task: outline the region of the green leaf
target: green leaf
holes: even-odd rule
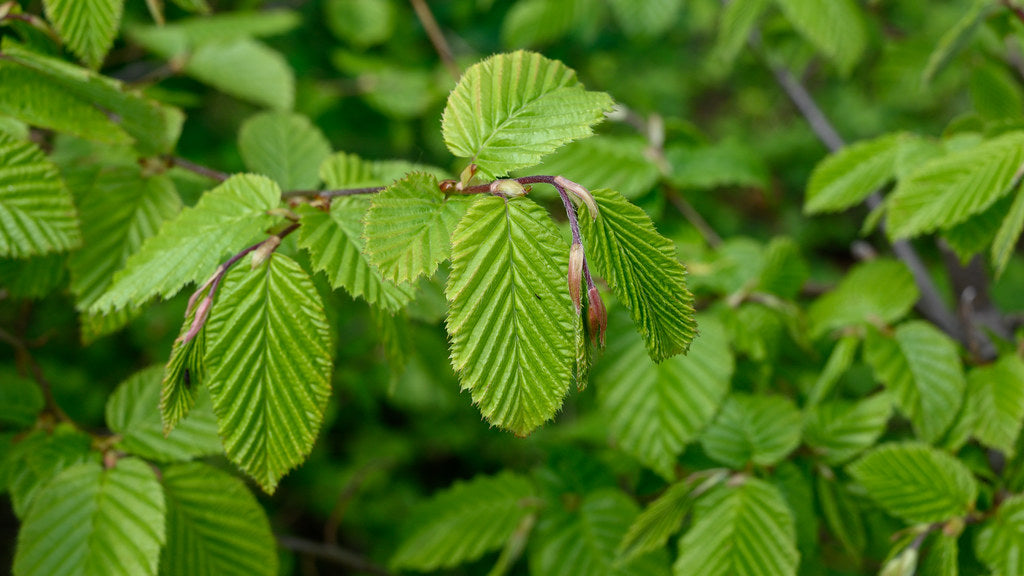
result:
[[[621,314],[613,314],[607,356],[596,377],[602,411],[608,416],[606,423],[619,448],[655,470],[665,478],[673,478],[676,460],[686,446],[711,420],[728,392],[735,362],[722,325],[710,318],[700,318],[701,334],[694,344],[693,353],[685,357],[674,357],[658,365],[648,361],[643,343],[629,329]]]
[[[714,491],[699,503],[693,525],[680,540],[678,558],[674,566],[674,573],[678,576],[697,574],[704,576],[795,576],[799,561],[793,516],[776,487],[754,478],[743,478],[742,483]]]
[[[91,68],[98,68],[113,45],[119,27],[124,6],[124,0],[44,0],[43,4],[47,17],[71,51]]]
[[[909,138],[906,134],[896,133],[853,144],[827,157],[816,166],[809,181],[804,205],[804,214],[812,214],[842,211],[859,204],[896,176],[896,163],[903,142]]]
[[[527,198],[505,199],[494,195],[477,198],[453,235],[452,269],[445,292],[450,304],[447,327],[451,342],[452,365],[459,375],[462,388],[468,390],[488,422],[523,436],[551,418],[560,407],[571,383],[574,360],[572,303],[566,286],[567,250],[553,223],[545,211]]]
[[[858,402],[834,401],[816,406],[807,414],[804,431],[805,442],[829,465],[839,465],[851,459],[864,450],[874,445],[885,429],[892,412],[892,400],[885,394],[880,393]]]
[[[989,0],[975,0],[972,5],[955,25],[946,32],[935,46],[922,73],[922,83],[928,85],[952,60],[959,53],[971,42],[979,29],[994,7],[994,3]]]
[[[15,443],[8,458],[13,462],[12,469],[8,482],[14,513],[23,520],[40,490],[60,472],[76,464],[97,458],[96,452],[90,452],[91,438],[67,425],[58,425],[52,433],[40,430],[33,431]]]
[[[971,72],[969,83],[969,90],[974,108],[983,118],[994,121],[1014,119],[1019,116],[1024,108],[1021,92],[1011,74],[1003,68],[993,63],[985,63],[975,67]]]
[[[559,576],[569,574],[576,576],[667,576],[669,572],[667,554],[662,550],[641,556],[627,562],[618,562],[614,550],[637,517],[637,507],[626,495],[615,489],[602,489],[584,496],[576,509],[570,512],[560,509],[547,511],[538,525],[536,535],[532,541],[529,560],[530,573],[535,576]]]
[[[204,43],[198,46],[185,63],[184,70],[186,74],[223,92],[245,101],[279,110],[289,110],[293,107],[295,87],[295,75],[285,58],[278,52],[255,40],[243,38],[232,40]]]
[[[160,485],[152,468],[140,459],[124,458],[109,470],[96,463],[81,463],[64,470],[39,493],[23,522],[19,535],[13,570],[16,576],[50,575],[59,574],[70,576],[133,576],[156,575],[160,550],[165,541],[165,504]]]
[[[278,207],[281,189],[267,177],[244,174],[234,176],[203,196],[194,207],[184,209],[175,219],[164,222],[157,234],[144,242],[137,252],[129,257],[123,269],[115,275],[109,290],[94,303],[90,310],[94,312],[104,312],[130,305],[141,305],[154,296],[171,297],[189,282],[200,281],[210,275],[227,256],[263,237],[264,231],[278,220],[266,212]]]
[[[241,11],[225,12],[207,16],[189,18],[161,26],[148,25],[128,27],[128,35],[133,41],[162,56],[169,59],[195,49],[199,44],[228,40],[281,35],[294,29],[302,23],[300,14],[291,11],[279,10]],[[178,0],[198,4],[201,0]]]
[[[917,572],[918,576],[960,576],[958,559],[959,555],[958,535],[948,535],[940,531],[933,539],[922,564]]]
[[[734,393],[726,400],[714,422],[701,435],[701,442],[708,456],[738,470],[751,463],[761,466],[773,466],[782,460],[800,444],[802,425],[802,416],[790,399],[779,396],[755,396],[742,393]]]
[[[368,261],[379,270],[384,278],[399,283],[410,282],[422,276],[432,277],[440,262],[447,259],[451,252],[451,237],[459,220],[467,211],[470,199],[460,196],[447,196],[439,190],[437,178],[429,174],[414,172],[373,197],[366,219],[364,234]]]
[[[842,377],[851,366],[860,344],[860,338],[853,335],[847,335],[838,340],[821,372],[818,376],[812,388],[808,394],[807,405],[812,407],[818,404],[828,396]]]
[[[197,13],[206,14],[211,11],[209,6],[206,0],[171,0],[171,2],[185,10]]]
[[[942,233],[942,238],[962,261],[966,263],[976,255],[984,251],[994,240],[1002,222],[1006,219],[1008,214],[1015,199],[1013,194],[1008,194],[992,204],[982,212],[968,219],[953,226]]]
[[[324,12],[327,26],[338,38],[358,47],[367,47],[385,42],[392,36],[396,17],[396,11],[392,0],[328,0],[324,7]]]
[[[63,284],[65,277],[65,270],[68,258],[66,253],[55,253],[48,254],[27,259],[0,259],[0,283],[10,296],[17,299],[41,299]]]
[[[25,428],[33,424],[44,407],[44,397],[38,384],[22,377],[12,370],[2,367],[0,371],[0,428],[5,428],[9,425],[16,429]]]
[[[757,285],[758,290],[775,295],[785,300],[795,300],[809,275],[809,270],[800,253],[800,246],[791,238],[783,236],[774,238],[766,248],[763,257],[763,265]]]
[[[613,190],[600,189],[592,192],[600,209],[598,215],[580,214],[581,230],[589,259],[595,271],[606,279],[617,299],[628,308],[653,360],[659,362],[687,350],[696,333],[692,295],[686,288],[686,269],[677,259],[674,243],[657,233],[648,215]]]
[[[1004,272],[1009,261],[1016,248],[1017,243],[1024,228],[1024,194],[1018,189],[1015,195],[1011,206],[997,232],[991,248],[991,258],[995,277],[999,277]]]
[[[647,155],[648,144],[642,137],[631,137],[599,135],[568,144],[542,160],[541,164],[530,169],[532,173],[561,175],[570,180],[585,184],[595,184],[619,191],[625,198],[637,198],[650,191],[659,178],[659,170]]]
[[[524,519],[535,512],[535,490],[529,479],[507,471],[494,477],[478,476],[467,482],[458,482],[449,488],[435,495],[418,510],[410,522],[413,527],[390,560],[394,569],[408,569],[428,571],[451,567],[478,559],[487,552],[499,549],[508,541]]]
[[[848,75],[861,59],[866,48],[868,39],[860,6],[853,0],[831,0],[824,2],[817,0],[775,0],[793,27],[823,54],[835,62],[836,66],[843,75]]]
[[[161,557],[161,575],[168,576],[272,576],[278,574],[278,558],[275,541],[264,510],[243,482],[227,473],[202,463],[194,462],[170,466],[163,470],[162,478],[167,506],[167,541]]]
[[[1024,422],[1024,362],[1017,355],[1003,355],[996,363],[975,368],[967,376],[967,391],[973,398],[976,419],[974,435],[982,444],[999,450],[1008,455],[1014,454],[1017,440]]]
[[[628,36],[635,38],[652,38],[662,35],[676,24],[683,5],[683,0],[650,0],[638,3],[631,0],[610,0],[609,4],[615,18],[619,25]]]
[[[1010,496],[1000,504],[994,517],[986,523],[973,544],[978,557],[995,573],[1008,576],[1024,574],[1024,496]]]
[[[208,342],[206,361],[209,369],[208,383],[226,454],[270,494],[285,473],[302,462],[312,449],[330,392],[331,372],[331,339],[324,310],[313,282],[293,260],[275,252],[267,262],[253,269],[249,265],[251,258],[244,259],[227,273],[206,327]]]
[[[830,532],[839,540],[849,557],[856,560],[862,558],[864,550],[867,545],[867,535],[862,510],[844,483],[840,483],[834,478],[827,478],[823,475],[818,475],[816,484],[818,499],[824,520]]]
[[[865,323],[876,322],[893,323],[905,316],[912,308],[920,295],[910,271],[900,262],[887,259],[876,259],[856,266],[844,277],[836,289],[819,298],[809,307],[808,314],[812,326],[811,336],[817,338],[832,330]]]
[[[847,468],[858,483],[863,486],[869,496],[887,512],[911,524],[941,522],[965,514],[973,508],[978,489],[975,479],[964,464],[947,453],[918,442],[884,444],[870,451]]]
[[[726,141],[698,147],[686,146],[672,146],[667,149],[666,158],[671,168],[670,179],[673,184],[682,188],[711,189],[728,186],[737,186],[761,188],[768,188],[770,184],[769,171],[759,152],[742,143],[731,141]]]
[[[622,561],[628,561],[641,555],[664,547],[671,535],[679,531],[686,516],[692,508],[694,499],[692,495],[694,488],[692,479],[674,483],[662,494],[645,508],[635,520],[620,542],[617,551]]]
[[[761,16],[768,7],[768,0],[731,0],[724,8],[720,16],[718,27],[718,31],[711,56],[711,61],[715,63],[716,70],[723,75],[731,70],[736,58],[742,50]]]
[[[53,163],[48,160],[40,149],[30,142],[20,141],[5,133],[0,133],[0,257],[23,258],[55,252],[62,252],[77,247],[81,242],[78,220],[72,198]]]
[[[910,237],[941,229],[945,230],[982,212],[992,204],[1009,193],[1016,174],[1024,162],[1024,131],[1005,134],[974,147],[955,151],[925,163],[907,178],[900,180],[896,188],[887,200],[887,222],[889,236],[895,239]]]
[[[173,344],[170,356],[162,379],[159,405],[164,436],[168,436],[177,425],[190,411],[198,400],[200,388],[205,381],[206,373],[205,355],[206,351],[206,326],[202,327],[194,337],[186,342],[182,340],[190,330],[199,306],[194,306],[189,312]]]
[[[949,427],[961,406],[966,386],[962,366],[956,344],[947,336],[932,325],[922,321],[910,321],[899,326],[891,337],[872,329],[868,332],[864,353],[865,359],[875,372],[876,377],[885,384],[900,411],[910,419],[919,438],[928,442],[936,442]]]
[[[318,171],[321,165],[331,154],[331,146],[320,130],[301,114],[278,112],[266,112],[249,117],[240,129],[238,139],[239,151],[248,169],[268,176],[277,182],[282,190],[302,190],[315,188],[319,183]]]
[[[164,462],[188,460],[194,457],[217,454],[222,451],[220,440],[217,435],[217,425],[208,396],[202,395],[202,400],[171,433],[164,437],[159,407],[163,366],[153,366],[137,373],[122,383],[107,400],[106,411],[106,422],[111,431],[121,436],[119,447],[126,452],[151,460]]]
[[[502,45],[509,48],[520,47],[534,47],[548,44],[565,36],[586,23],[590,14],[603,7],[593,0],[520,0],[511,6],[502,22],[501,33]]]
[[[518,51],[513,53],[496,55],[473,66],[466,71],[449,97],[442,121],[444,139],[450,151],[456,156],[471,159],[478,167],[482,177],[501,176],[512,170],[536,165],[544,155],[569,142],[592,135],[592,125],[601,121],[612,106],[612,99],[605,92],[587,92],[576,78],[575,73],[561,63],[530,52]]]

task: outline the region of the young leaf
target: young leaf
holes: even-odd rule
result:
[[[144,242],[139,250],[129,257],[124,268],[114,276],[111,286],[91,307],[92,312],[105,312],[130,305],[141,305],[154,296],[171,297],[187,283],[201,280],[213,272],[225,257],[258,239],[277,219],[266,212],[278,207],[281,189],[267,177],[244,174],[234,176],[203,196],[194,207],[184,209],[175,219],[164,222],[157,234]]]
[[[467,69],[450,96],[443,115],[442,128],[445,141],[450,151],[456,156],[472,159],[483,177],[501,176],[512,170],[537,164],[542,156],[571,141],[592,135],[592,125],[601,121],[612,106],[612,99],[603,92],[588,92],[578,81],[574,72],[561,63],[530,52],[518,51],[513,53],[496,55]]]
[[[962,404],[966,384],[956,345],[950,338],[930,324],[920,321],[910,321],[899,326],[890,338],[873,329],[869,331],[864,350],[865,359],[875,372],[877,378],[885,384],[900,411],[910,419],[919,438],[927,442],[936,442],[949,427]]]
[[[768,0],[731,0],[724,8],[719,18],[718,31],[711,58],[720,74],[724,74],[730,71],[737,57],[742,50],[757,22],[768,6]]]
[[[607,280],[617,299],[628,308],[653,360],[661,362],[674,355],[686,352],[696,332],[692,295],[686,288],[686,268],[677,260],[674,243],[657,233],[648,215],[613,190],[601,189],[592,192],[600,208],[598,215],[588,214],[580,216],[580,225],[588,255],[595,271]]]
[[[812,327],[811,336],[817,338],[832,330],[873,321],[892,323],[900,319],[910,311],[920,295],[910,271],[901,263],[893,260],[877,259],[857,266],[848,273],[834,290],[821,297],[812,304],[808,312]]]
[[[202,327],[194,337],[187,341],[183,341],[184,336],[191,330],[197,312],[198,304],[189,312],[179,332],[179,336],[173,344],[169,360],[165,367],[161,387],[159,406],[164,436],[169,435],[182,419],[186,417],[198,400],[200,388],[205,381],[206,371],[205,357],[206,349],[206,326]]]
[[[110,430],[121,437],[118,447],[127,452],[148,459],[162,462],[188,460],[194,457],[217,454],[222,451],[220,440],[217,434],[217,425],[208,396],[203,394],[201,401],[175,429],[165,437],[159,410],[161,383],[163,372],[163,366],[153,366],[137,373],[122,383],[108,399],[106,407],[106,421]]]
[[[18,140],[4,132],[0,132],[0,221],[0,257],[24,258],[54,252],[61,252],[77,247],[81,241],[78,221],[72,199],[54,164],[49,161],[40,149],[30,142]]]
[[[979,559],[983,561],[994,573],[1007,575],[1024,573],[1024,496],[1010,496],[1000,504],[994,518],[987,522],[975,540],[974,547]]]
[[[267,176],[276,181],[282,190],[298,190],[315,188],[319,182],[318,172],[321,165],[331,154],[331,146],[320,130],[301,114],[278,112],[266,112],[250,117],[240,128],[238,138],[239,151],[248,169]]]
[[[994,364],[975,368],[968,374],[967,389],[972,397],[976,420],[974,435],[981,443],[999,450],[1008,455],[1014,454],[1017,441],[1024,419],[1024,364],[1018,355],[1005,355]]]
[[[739,469],[750,463],[762,466],[772,466],[778,463],[799,445],[802,427],[801,414],[789,399],[779,396],[756,396],[740,393],[735,393],[726,400],[714,422],[702,433],[701,442],[708,456],[731,467]]]
[[[705,576],[795,576],[799,561],[793,517],[785,502],[775,487],[755,478],[743,478],[742,483],[715,490],[699,503],[693,525],[679,542],[679,556],[674,566],[674,575],[679,576],[698,574]]]
[[[905,134],[897,133],[870,140],[859,142],[843,149],[827,157],[816,166],[809,180],[803,211],[807,214],[842,211],[858,204],[896,176],[896,162],[903,141],[908,138]]]
[[[113,468],[106,469],[97,463],[81,463],[64,470],[40,492],[26,516],[19,534],[13,570],[19,576],[50,576],[54,574],[128,576],[156,575],[161,546],[165,543],[165,504],[160,485],[152,468],[141,460],[126,458],[119,460]]]
[[[728,392],[735,363],[721,323],[708,318],[701,318],[701,336],[694,344],[694,353],[684,357],[674,357],[658,365],[648,362],[642,342],[631,332],[623,314],[614,314],[612,320],[607,357],[596,377],[602,411],[608,416],[607,426],[621,449],[668,478],[673,477],[676,460],[686,445],[709,423]]]
[[[826,56],[834,61],[842,75],[848,75],[861,59],[867,45],[867,33],[859,4],[853,0],[830,0],[824,3],[817,0],[776,0],[783,13],[795,29]]]
[[[649,552],[662,548],[667,542],[669,537],[680,529],[693,504],[693,480],[684,480],[671,485],[667,490],[643,510],[623,537],[617,549],[620,558],[627,561]]]
[[[1018,189],[1014,197],[1012,204],[997,232],[991,248],[991,261],[997,278],[1004,272],[1015,249],[1024,227],[1024,192]]]
[[[887,200],[887,222],[889,236],[895,239],[910,237],[941,229],[945,230],[981,212],[1011,191],[1011,186],[1024,161],[1024,132],[1017,131],[1005,134],[974,147],[952,152],[940,158],[927,162],[905,179],[901,179],[896,188]]]
[[[44,0],[43,5],[48,19],[73,53],[91,68],[98,68],[112,46],[118,31],[124,6],[124,0]]]
[[[567,250],[550,218],[544,210],[526,198],[506,199],[494,196],[484,196],[476,200],[456,229],[453,237],[452,268],[446,290],[450,305],[447,327],[451,342],[453,368],[459,374],[462,388],[470,392],[488,422],[523,436],[554,416],[571,384],[574,355],[572,336],[572,303],[566,288]]]
[[[194,462],[171,466],[163,470],[162,479],[167,507],[167,542],[161,556],[161,574],[168,576],[271,576],[278,574],[278,557],[272,532],[264,510],[242,481],[225,472],[203,463]]]
[[[836,401],[814,406],[808,414],[805,422],[804,435],[806,442],[829,465],[839,465],[851,459],[862,451],[874,445],[884,431],[892,411],[892,400],[885,394],[877,394],[871,397],[858,402]]]
[[[499,549],[506,543],[526,516],[534,513],[535,488],[528,479],[506,471],[494,477],[478,476],[467,482],[460,482],[432,497],[416,514],[411,522],[414,527],[398,548],[391,560],[393,569],[411,569],[421,571],[432,571],[442,568],[448,568],[477,559],[487,552]]]
[[[414,172],[373,197],[367,216],[364,233],[368,260],[386,279],[399,283],[410,282],[422,276],[432,277],[440,262],[448,258],[451,251],[451,236],[459,220],[467,211],[470,199],[460,196],[447,196],[439,190],[437,179],[429,174]]]
[[[596,182],[605,187],[619,191],[625,198],[636,198],[650,191],[659,178],[659,170],[646,154],[648,146],[644,138],[600,135],[570,143],[543,159],[539,165],[530,169],[532,173],[559,175],[576,182]]]
[[[331,363],[331,341],[326,317],[313,281],[295,262],[280,254],[273,254],[266,263],[253,269],[245,258],[226,275],[206,327],[208,342],[207,355],[208,383],[227,456],[271,494],[282,476],[305,459],[315,441],[330,392]]]
[[[917,442],[884,444],[870,451],[847,468],[850,473],[864,488],[869,496],[887,512],[911,524],[941,522],[967,513],[974,505],[978,490],[974,477],[963,463],[947,453]]]

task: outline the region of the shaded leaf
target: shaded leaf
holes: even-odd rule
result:
[[[565,36],[589,21],[587,16],[603,6],[593,0],[521,0],[512,5],[502,22],[501,33],[502,45],[509,48],[542,46]]]
[[[867,545],[867,534],[862,509],[849,491],[846,485],[833,479],[829,479],[822,475],[818,475],[816,484],[818,499],[825,523],[831,533],[839,540],[849,557],[856,560],[861,558]]]
[[[951,62],[953,58],[969,44],[993,7],[993,3],[989,0],[975,0],[970,8],[956,24],[945,33],[935,46],[922,73],[922,82],[926,85]]]
[[[12,427],[17,428],[24,428],[33,424],[44,407],[44,400],[42,392],[38,384],[21,376],[6,367],[0,370],[0,428]]]
[[[974,547],[978,556],[995,574],[1014,575],[1024,574],[1024,496],[1010,496],[999,505],[994,518],[988,521],[975,540]]]
[[[693,498],[694,480],[686,480],[674,483],[662,494],[641,512],[622,539],[617,550],[622,559],[627,561],[640,555],[663,547],[671,535],[679,531],[686,516],[693,506]]]
[[[759,188],[767,188],[770,183],[770,175],[767,167],[759,153],[744,144],[733,141],[726,141],[702,147],[674,146],[667,148],[666,154],[671,170],[669,177],[672,183],[683,188],[711,189],[728,186],[743,186]]]
[[[1024,228],[1024,194],[1018,189],[1015,195],[1011,206],[997,232],[991,248],[991,261],[995,270],[994,275],[998,278],[1004,272],[1009,261],[1016,248],[1017,243]]]
[[[853,0],[830,0],[824,3],[817,0],[775,0],[786,17],[796,30],[827,57],[834,61],[841,74],[848,75],[861,59],[867,45],[867,33],[859,4]]]
[[[768,0],[733,0],[724,6],[719,19],[718,30],[711,57],[713,62],[722,67],[720,73],[726,73],[731,70],[735,60],[745,45],[758,20],[768,7]]]
[[[15,516],[24,519],[38,492],[60,472],[74,465],[91,460],[98,460],[96,452],[90,452],[91,438],[67,425],[58,425],[52,433],[41,430],[34,431],[14,444],[8,457],[12,463],[8,486]]]
[[[615,19],[628,36],[636,38],[652,38],[662,35],[676,24],[683,5],[683,0],[650,0],[638,3],[631,0],[610,0],[609,4]]]
[[[393,0],[328,0],[324,6],[327,27],[340,39],[359,47],[366,47],[382,43],[388,40],[393,33],[396,16]]]
[[[541,163],[528,171],[535,174],[561,175],[570,180],[587,185],[598,184],[603,187],[618,190],[625,198],[636,198],[650,191],[659,178],[659,170],[646,153],[648,146],[643,138],[599,135],[570,143],[544,158]]]
[[[996,363],[975,368],[968,374],[967,383],[968,394],[972,396],[975,419],[974,437],[987,446],[997,449],[1008,455],[1014,454],[1016,444],[1024,419],[1024,363],[1017,355],[1003,355]]]
[[[13,298],[39,299],[44,297],[57,288],[61,286],[65,278],[65,270],[68,258],[66,253],[59,253],[55,252],[26,259],[0,259],[0,286]]]
[[[801,414],[789,399],[779,396],[756,396],[740,393],[735,393],[726,400],[714,422],[701,435],[701,442],[708,456],[738,470],[751,463],[761,466],[771,466],[777,464],[799,445],[802,428]]]
[[[331,155],[331,146],[320,130],[301,114],[278,112],[265,112],[251,117],[240,127],[238,138],[239,150],[248,170],[268,176],[279,184],[282,190],[302,190],[315,188],[319,183],[319,167]]]
[[[849,460],[864,450],[874,445],[885,429],[892,412],[892,400],[885,394],[878,394],[857,402],[834,401],[816,406],[808,413],[805,422],[804,435],[806,443],[829,465],[839,465]]]

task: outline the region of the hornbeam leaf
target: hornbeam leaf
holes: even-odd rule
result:
[[[250,258],[244,259],[227,274],[206,327],[208,342],[208,383],[226,454],[269,493],[273,492],[280,478],[308,455],[316,438],[330,391],[331,359],[331,342],[326,316],[312,280],[293,260],[275,252],[267,263],[251,269]]]
[[[72,198],[59,174],[56,166],[47,159],[41,150],[32,143],[18,140],[4,132],[0,132],[0,257],[24,258],[36,255],[66,251],[79,245],[81,241],[78,221]]]
[[[234,176],[203,196],[194,207],[184,209],[175,219],[164,222],[158,233],[144,242],[139,250],[129,257],[123,269],[115,275],[110,288],[89,308],[93,312],[105,312],[130,305],[140,305],[157,295],[167,298],[174,295],[186,284],[210,276],[225,257],[256,241],[277,219],[266,212],[279,206],[280,190],[276,184],[266,177],[244,174]]]
[[[722,74],[728,73],[732,68],[733,64],[748,40],[752,31],[758,20],[768,7],[768,0],[731,0],[724,8],[720,15],[718,31],[711,56],[711,60]]]
[[[694,487],[692,480],[684,480],[674,484],[643,510],[630,527],[619,544],[618,553],[624,559],[628,560],[640,555],[663,547],[670,536],[681,528],[686,516],[692,508],[694,498],[692,494]]]
[[[752,463],[762,466],[775,466],[799,445],[802,431],[801,414],[789,399],[781,396],[752,395],[744,393],[734,393],[726,400],[712,425],[707,428],[701,438],[704,449],[711,458],[737,469]]]
[[[331,154],[330,144],[319,129],[304,116],[299,114],[279,112],[269,112],[256,115],[246,120],[238,133],[239,150],[246,165],[252,171],[266,175],[275,180],[283,190],[298,190],[315,188],[319,182],[318,172],[321,165]]]
[[[973,39],[976,33],[989,15],[997,6],[988,0],[975,0],[972,5],[964,14],[958,22],[945,33],[936,45],[929,58],[921,77],[923,84],[927,85],[952,61],[954,57],[966,47]]]
[[[1024,363],[1017,355],[1005,355],[996,363],[976,368],[968,375],[967,389],[972,397],[975,414],[975,425],[974,436],[985,445],[995,448],[1006,454],[1013,454],[1024,418]]]
[[[179,337],[173,344],[171,354],[167,364],[162,382],[159,406],[165,436],[170,434],[180,421],[187,415],[198,400],[200,387],[205,382],[206,370],[205,356],[206,348],[206,326],[202,327],[194,337],[187,341],[183,341],[183,337],[190,331],[197,311],[197,306],[189,311],[179,332]]]
[[[612,99],[605,93],[586,91],[577,79],[575,73],[560,62],[547,59],[537,53],[517,51],[509,54],[499,54],[473,66],[466,71],[449,97],[442,121],[444,139],[449,149],[455,156],[469,158],[476,164],[484,177],[502,176],[512,170],[537,164],[542,156],[569,142],[592,135],[592,126],[601,121],[612,106]]]
[[[161,574],[165,576],[271,576],[278,574],[278,559],[275,543],[266,514],[256,499],[242,481],[225,472],[203,463],[194,462],[171,466],[165,469],[162,476],[167,508],[167,541],[161,557]]]
[[[897,159],[901,143],[908,138],[905,134],[897,133],[851,145],[826,158],[815,167],[808,184],[804,208],[806,214],[842,211],[861,202],[895,177]]]
[[[7,482],[14,514],[23,521],[39,492],[62,471],[74,465],[88,461],[99,461],[99,454],[91,450],[91,440],[88,435],[73,428],[67,424],[62,424],[55,427],[52,433],[39,429],[34,430],[14,443],[6,455],[6,460],[12,465]]]
[[[592,192],[599,206],[598,215],[581,215],[580,224],[587,253],[596,271],[607,280],[615,295],[628,309],[647,347],[648,353],[656,363],[675,355],[686,352],[696,333],[692,295],[686,287],[686,268],[677,260],[675,245],[656,231],[649,217],[642,210],[612,190],[600,189]]]
[[[71,51],[91,68],[97,69],[112,46],[117,34],[124,6],[124,0],[44,0],[43,4],[47,17]]]
[[[453,368],[459,373],[462,388],[469,391],[488,422],[523,436],[551,418],[559,408],[571,382],[574,360],[572,303],[566,288],[567,250],[550,218],[543,209],[524,197],[507,200],[493,195],[477,199],[456,228],[453,239],[452,269],[446,291],[450,306],[447,327],[451,340]]]
[[[13,298],[38,299],[44,297],[61,285],[65,279],[65,273],[68,257],[66,253],[52,253],[23,260],[0,259],[0,283]]]
[[[81,576],[143,576],[157,574],[160,549],[165,541],[165,504],[163,494],[155,473],[148,463],[132,458],[119,459],[113,468],[105,469],[98,463],[82,463],[68,468],[55,477],[35,498],[19,533],[13,571],[16,576],[54,575]]]
[[[995,516],[986,523],[975,540],[975,549],[979,558],[996,574],[1017,575],[1024,573],[1024,496],[1016,495],[1008,498],[999,505]]]
[[[545,157],[540,165],[530,168],[535,173],[561,175],[576,182],[598,182],[604,187],[618,190],[625,198],[637,198],[650,191],[659,178],[658,166],[648,157],[646,140],[640,137],[617,137],[600,135],[572,143]]]
[[[639,38],[651,38],[659,36],[673,27],[677,20],[683,4],[683,0],[654,0],[637,3],[630,0],[611,0],[610,6],[618,24],[630,37]]]
[[[295,88],[295,74],[283,55],[260,42],[249,38],[201,43],[189,56],[184,66],[185,73],[225,93],[246,101],[278,110],[287,110],[293,107]]]
[[[813,303],[808,311],[811,324],[811,337],[818,337],[831,330],[864,323],[876,322],[893,323],[909,313],[920,294],[912,275],[905,265],[895,260],[878,259],[860,264],[851,270],[834,290],[826,294]]]
[[[775,0],[788,20],[797,31],[826,56],[834,61],[840,72],[845,75],[850,73],[860,60],[866,48],[868,37],[860,7],[855,0],[830,0],[823,2],[816,0]]]
[[[377,267],[385,278],[399,283],[412,281],[424,275],[430,277],[440,262],[448,258],[451,251],[451,236],[459,220],[466,212],[470,200],[462,196],[447,196],[439,190],[437,179],[429,174],[414,172],[375,196],[367,213],[364,233],[368,260]]]
[[[909,523],[928,523],[945,521],[957,516],[962,516],[972,508],[978,492],[976,481],[968,468],[960,461],[949,454],[921,443],[910,442],[885,444],[872,450],[848,467],[848,471],[865,489],[870,497],[889,513]]]
[[[858,402],[834,401],[813,406],[807,416],[805,423],[804,435],[807,443],[814,451],[822,456],[822,460],[832,466],[844,463],[875,443],[884,431],[892,411],[892,401],[885,393],[876,395]]]

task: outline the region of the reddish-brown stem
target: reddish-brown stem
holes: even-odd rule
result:
[[[192,162],[183,158],[175,156],[169,156],[167,159],[170,165],[179,167],[186,170],[213,180],[220,182],[226,181],[230,176],[229,174],[212,169]]]
[[[452,51],[429,7],[424,0],[410,0],[416,14],[441,60],[453,79],[457,81],[461,75],[461,71],[454,59]]]

